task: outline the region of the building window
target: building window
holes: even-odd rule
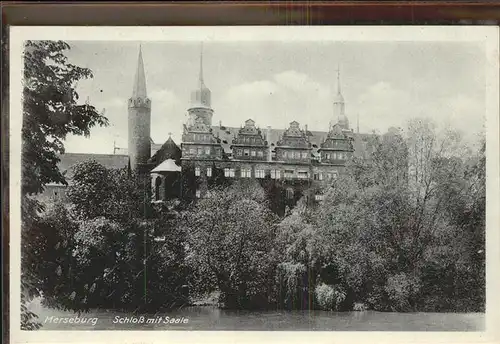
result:
[[[319,180],[323,180],[323,174],[321,171],[318,176],[319,178]]]
[[[235,172],[233,168],[225,168],[224,171],[224,176],[227,177],[233,177],[235,176]]]
[[[308,172],[306,171],[299,171],[298,174],[298,178],[301,179],[307,179],[308,177]]]
[[[237,156],[241,156],[242,154],[242,149],[237,149],[236,152]]]
[[[201,172],[201,171],[200,167],[195,167],[195,176],[200,176]]]
[[[293,177],[294,175],[294,171],[292,170],[285,170],[284,175],[285,178],[288,179],[294,178]]]
[[[194,148],[190,148],[189,152],[191,152],[189,153],[193,155],[196,154],[196,149]]]
[[[330,180],[332,179],[332,174],[331,173],[327,173],[327,179]]]
[[[280,179],[281,175],[281,171],[279,170],[271,170],[271,178],[274,179]]]
[[[244,178],[250,178],[251,176],[251,169],[242,168],[241,171],[241,177]]]
[[[198,147],[197,151],[198,155],[202,155],[203,153],[203,149],[200,147]]]
[[[258,151],[257,153],[259,157],[263,157],[263,151]]]
[[[196,141],[197,139],[197,134],[193,134],[193,141]]]
[[[324,199],[324,195],[320,194],[316,194],[315,196],[315,200],[318,201],[323,201]]]
[[[313,176],[313,180],[318,180],[319,178],[318,174],[316,173],[314,173]]]
[[[294,195],[294,192],[292,188],[288,188],[286,191],[286,195],[287,199],[293,199]]]
[[[330,153],[326,153],[325,156],[326,159],[329,160],[330,160],[331,156],[330,157]]]
[[[205,153],[206,155],[210,155],[210,147],[205,147]]]
[[[307,152],[302,152],[302,159],[307,159]]]
[[[249,156],[250,152],[249,149],[244,149],[244,156]]]
[[[207,176],[210,177],[212,176],[212,169],[213,168],[209,167],[207,169]]]
[[[337,179],[338,177],[338,172],[337,171],[333,171],[332,173],[332,177],[333,179]]]
[[[201,192],[198,188],[196,191],[196,198],[200,198],[201,196]]]
[[[264,178],[265,176],[265,171],[261,169],[257,169],[259,170],[255,170],[255,177],[258,178]]]
[[[254,150],[251,151],[251,156],[254,157],[256,156],[256,151]]]

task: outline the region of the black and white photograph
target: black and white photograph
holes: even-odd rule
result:
[[[378,28],[325,28],[320,37],[304,28],[274,30],[262,26],[238,40],[238,28],[207,30],[190,27],[161,35],[159,30],[130,36],[125,28],[114,28],[111,36],[95,27],[88,35],[53,32],[45,38],[35,34],[19,41],[20,89],[19,115],[11,111],[11,131],[18,127],[18,145],[10,143],[18,155],[17,193],[19,208],[19,246],[11,245],[11,255],[18,255],[19,297],[19,329],[23,333],[43,334],[60,331],[154,331],[405,332],[485,332],[487,325],[487,227],[499,218],[486,201],[498,202],[498,195],[489,196],[487,166],[498,167],[498,112],[498,79],[498,56],[491,56],[491,47],[498,50],[498,30],[467,31],[465,27],[422,30],[390,39],[396,28]]]

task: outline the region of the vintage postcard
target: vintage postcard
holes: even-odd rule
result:
[[[499,35],[497,26],[397,27],[258,27],[11,27],[10,80],[11,343],[50,342],[130,342],[326,342],[498,342],[499,232],[499,119]]]

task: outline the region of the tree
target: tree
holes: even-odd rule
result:
[[[68,187],[67,197],[73,207],[73,211],[78,215],[80,220],[89,220],[98,217],[105,217],[124,224],[128,223],[131,219],[144,217],[143,201],[144,199],[144,185],[134,172],[129,172],[126,168],[118,169],[108,169],[94,160],[88,160],[76,164],[73,169],[72,185]]]
[[[51,183],[65,183],[64,177],[58,169],[58,154],[64,153],[64,140],[68,134],[89,136],[91,128],[97,125],[104,126],[108,124],[108,120],[91,105],[78,103],[79,95],[76,90],[76,86],[79,80],[93,77],[92,71],[69,63],[63,52],[71,48],[67,43],[60,41],[26,41],[24,55],[23,114],[22,137],[23,141],[22,158],[22,194],[35,194],[43,191],[44,184]]]
[[[38,294],[36,288],[38,271],[30,270],[30,266],[24,264],[37,248],[34,244],[35,229],[37,226],[38,214],[42,209],[41,204],[28,196],[42,192],[46,183],[66,183],[64,177],[57,167],[59,160],[58,155],[64,152],[64,140],[68,134],[89,136],[91,128],[97,125],[104,126],[108,124],[107,119],[97,111],[92,105],[78,103],[79,96],[75,89],[79,80],[93,77],[91,70],[74,65],[68,62],[67,58],[63,53],[71,47],[67,43],[60,41],[27,41],[25,45],[24,56],[23,102],[21,194],[22,208],[22,240],[23,244],[22,263],[23,295],[26,302]],[[31,328],[28,323],[32,317],[27,316],[23,318],[22,328]]]
[[[221,302],[228,308],[238,308],[263,307],[267,305],[272,294],[271,289],[275,266],[274,235],[275,216],[267,207],[265,203],[265,194],[256,182],[249,181],[237,182],[227,189],[213,189],[208,197],[200,199],[185,216],[185,223],[189,247],[188,254],[192,266],[199,270],[198,276],[205,276],[207,281],[216,285],[221,294]],[[200,281],[197,286],[210,286],[210,283]],[[200,290],[199,292],[208,292],[212,290]]]
[[[134,311],[160,311],[182,304],[187,301],[183,286],[187,284],[188,269],[185,262],[184,232],[179,224],[180,218],[179,209],[174,202],[155,211],[155,217],[146,219],[140,214],[142,187],[133,176],[127,178],[127,170],[107,169],[92,160],[75,165],[74,170],[76,179],[68,192],[68,198],[64,204],[56,204],[50,211],[43,214],[35,227],[37,250],[33,251],[31,263],[39,274],[40,282],[37,286],[44,294],[46,304],[52,307],[79,311],[86,311],[92,308],[107,308]],[[113,185],[108,189],[104,184]]]

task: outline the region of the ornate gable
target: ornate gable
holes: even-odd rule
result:
[[[255,122],[251,119],[249,119],[245,122],[245,126],[239,129],[237,137],[236,135],[232,142],[234,145],[257,146],[266,146],[267,142],[262,134],[261,130],[255,126]]]
[[[290,122],[290,127],[284,131],[281,139],[277,142],[277,146],[287,146],[295,148],[310,148],[311,145],[309,141],[308,137],[305,132],[301,130],[297,121]]]

